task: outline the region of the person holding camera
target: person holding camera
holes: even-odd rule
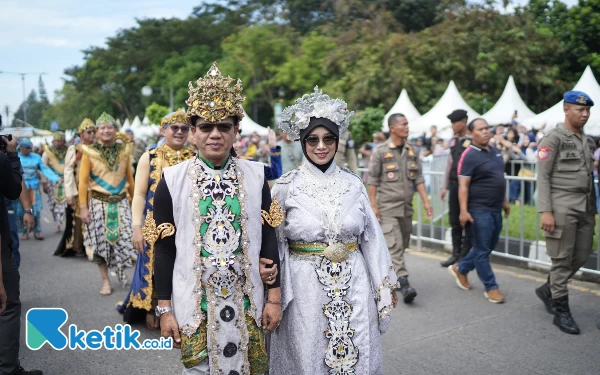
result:
[[[9,220],[4,198],[15,200],[21,195],[22,185],[21,163],[16,151],[17,141],[10,136],[0,136],[0,185],[0,274],[0,373],[14,375],[43,375],[40,370],[25,371],[20,365],[19,359],[20,337],[20,326],[21,304],[19,298],[19,286],[20,278],[18,270],[13,258],[13,244],[11,238]]]

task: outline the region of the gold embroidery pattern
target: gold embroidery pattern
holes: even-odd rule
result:
[[[110,170],[108,171],[114,172],[116,168],[123,159],[128,158],[133,150],[133,143],[128,140],[130,139],[122,139],[127,136],[120,133],[116,137],[116,141],[121,140],[123,145],[117,155],[114,164],[110,164],[109,162],[98,149],[93,146],[95,145],[81,145],[81,150],[90,158],[101,162]]]
[[[268,212],[264,210],[261,210],[262,219],[261,221],[263,225],[266,220],[269,225],[274,228],[278,226],[285,220],[284,213],[276,198],[273,199]]]
[[[159,233],[157,229],[156,223],[153,217],[153,213],[151,210],[146,216],[142,230],[142,234],[145,241],[152,247],[155,243],[159,237]]]
[[[159,235],[161,239],[174,235],[175,231],[175,227],[173,224],[169,223],[162,223],[164,224],[160,224],[157,228],[157,235]]]

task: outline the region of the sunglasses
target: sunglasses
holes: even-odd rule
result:
[[[337,137],[333,135],[327,135],[322,138],[322,139],[317,136],[310,136],[305,139],[305,142],[312,147],[314,147],[318,145],[321,140],[322,140],[325,145],[329,146],[335,143]]]
[[[233,127],[233,124],[227,123],[221,123],[215,124],[203,123],[196,126],[196,128],[202,133],[211,133],[216,128],[221,133],[227,133],[231,131]]]
[[[180,129],[182,133],[188,133],[190,129],[190,126],[186,125],[181,126],[175,125],[169,125],[169,128],[173,131],[171,132],[176,133],[180,131]]]

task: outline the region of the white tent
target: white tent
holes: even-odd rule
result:
[[[145,125],[150,125],[150,121],[148,117],[149,116],[145,116],[142,121],[142,124]]]
[[[125,129],[130,127],[131,125],[130,121],[128,120],[130,119],[126,119],[122,126],[122,128],[124,128]]]
[[[139,138],[146,140],[151,137],[155,136],[160,131],[160,127],[157,125],[151,124],[147,117],[144,118],[144,124],[137,115],[131,123],[127,126],[124,125],[122,129],[123,132],[128,129],[130,129],[133,131],[134,137]],[[127,125],[129,121],[126,119],[125,124]]]
[[[490,125],[494,125],[511,123],[514,112],[517,111],[517,118],[519,122],[531,118],[535,116],[535,113],[530,110],[521,98],[517,89],[512,74],[508,80],[503,92],[499,99],[492,109],[482,116]]]
[[[414,121],[421,116],[421,115],[412,103],[405,88],[404,88],[395,103],[385,116],[383,122],[383,130],[385,131],[389,130],[387,121],[390,116],[395,113],[400,113],[404,114],[409,122],[410,123]]]
[[[138,116],[136,116],[132,122],[130,126],[130,128],[135,129],[142,125],[142,123]]]
[[[578,91],[583,91],[592,98],[596,105],[591,108],[591,115],[585,127],[586,133],[592,135],[600,135],[600,109],[597,108],[600,103],[600,87],[590,67],[588,65],[573,90]],[[543,112],[523,122],[528,128],[539,128],[546,123],[546,128],[552,128],[558,123],[564,121],[563,101],[560,102]]]
[[[445,138],[449,138],[453,135],[450,120],[446,117],[455,110],[460,109],[466,110],[469,118],[473,119],[480,116],[476,111],[471,108],[461,96],[454,82],[451,80],[446,90],[438,102],[428,112],[409,124],[410,136],[418,136],[428,131],[432,125],[438,126],[438,136]]]
[[[241,122],[240,127],[242,131],[242,135],[246,136],[255,132],[262,136],[267,136],[268,132],[268,128],[262,126],[253,121],[244,110],[244,116]]]

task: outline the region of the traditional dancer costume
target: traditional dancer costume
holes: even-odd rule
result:
[[[146,241],[143,253],[138,255],[131,288],[126,300],[117,305],[117,310],[124,314],[124,321],[128,323],[137,320],[143,320],[146,314],[152,310],[155,305],[156,297],[153,284],[154,272],[154,245],[152,241],[153,230],[152,226],[154,222],[153,215],[154,195],[164,169],[178,164],[194,156],[194,152],[186,147],[176,150],[165,144],[144,153],[141,157],[137,166],[135,190],[132,206],[133,226],[141,226],[142,222],[149,223],[145,231],[150,242]],[[161,127],[166,128],[172,124],[180,123],[189,125],[185,112],[181,109],[172,113],[164,117],[161,123]]]
[[[165,170],[154,197],[154,216],[157,224],[156,261],[155,275],[158,300],[172,300],[173,313],[182,333],[182,361],[185,367],[184,374],[263,374],[268,368],[268,361],[261,324],[261,318],[265,301],[265,292],[259,271],[259,258],[264,257],[279,263],[274,227],[282,216],[277,204],[272,204],[263,164],[230,157],[221,165],[214,165],[200,154],[196,157]],[[193,125],[197,117],[213,122],[224,120],[233,115],[239,123],[243,116],[241,80],[231,87],[232,78],[224,78],[215,63],[205,77],[197,80],[197,89],[190,83],[190,95],[187,115]],[[276,283],[268,288],[279,288],[279,279]]]
[[[315,127],[323,126],[339,139],[347,134],[350,115],[343,100],[330,98],[315,87],[315,92],[298,99],[295,105],[284,109],[280,128],[287,133],[290,140],[301,140],[306,158],[304,164],[281,177],[273,186],[273,198],[280,202],[285,214],[285,224],[277,229],[280,257],[282,261],[281,278],[283,318],[279,327],[271,336],[270,353],[270,374],[303,374],[307,375],[344,374],[383,374],[380,336],[389,326],[393,290],[396,277],[381,228],[373,212],[362,180],[347,169],[339,169],[333,159],[326,165],[314,165],[306,153],[304,142]]]
[[[80,217],[78,198],[78,194],[79,172],[83,153],[81,149],[82,143],[69,146],[66,153],[64,167],[64,189],[66,197],[73,197],[75,201],[75,210],[70,206],[67,205],[66,212],[66,223],[65,230],[54,254],[60,256],[68,256],[74,253],[78,255],[84,255],[83,236],[83,224]],[[95,130],[96,126],[92,120],[85,118],[82,122],[76,132],[81,136],[83,132],[91,128]]]
[[[98,141],[91,145],[81,145],[82,155],[79,180],[79,202],[80,206],[88,205],[90,223],[84,229],[84,245],[93,249],[93,261],[98,264],[106,263],[109,269],[117,275],[122,284],[128,281],[123,269],[131,266],[132,258],[135,254],[132,244],[131,210],[127,196],[132,197],[134,186],[130,156],[132,146],[127,137],[124,136],[109,146]],[[97,128],[104,124],[115,124],[115,119],[104,112],[96,121]],[[91,198],[87,197],[88,187]]]
[[[67,147],[63,144],[62,147],[49,146],[45,144],[43,146],[44,152],[42,156],[42,161],[56,174],[62,179],[58,182],[49,184],[48,200],[48,204],[53,216],[55,222],[57,226],[62,225],[65,219],[67,204],[63,181],[65,164],[65,159],[67,151]],[[54,132],[54,140],[65,141],[65,134],[60,131]]]

